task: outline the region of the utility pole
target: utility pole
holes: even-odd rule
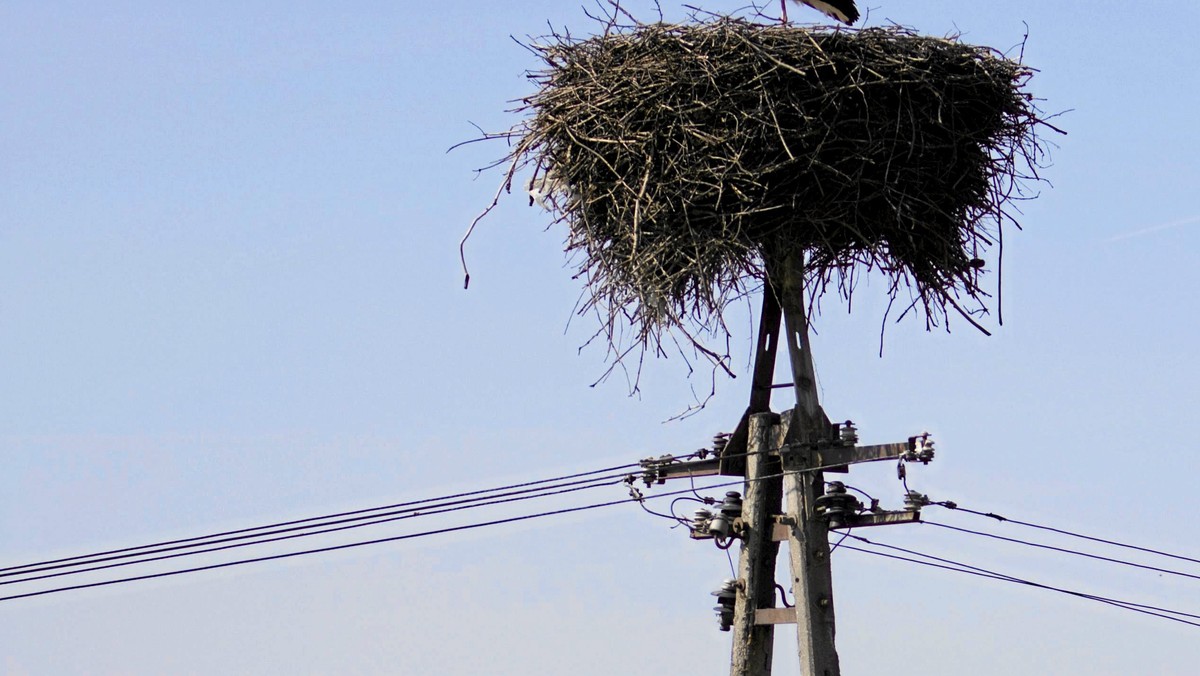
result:
[[[784,479],[789,530],[789,549],[797,628],[798,650],[802,673],[806,676],[840,676],[840,665],[834,642],[835,630],[831,565],[829,560],[828,523],[818,519],[816,500],[825,493],[824,475],[818,464],[806,463],[812,470],[786,473]],[[803,263],[799,255],[791,255],[786,261],[782,276],[782,303],[796,403],[787,441],[804,445],[813,445],[825,439],[830,426],[819,403],[803,290]]]
[[[904,511],[883,511],[874,503],[868,511],[838,482],[825,483],[824,471],[848,472],[851,464],[887,460],[928,463],[934,457],[933,446],[927,435],[911,436],[905,442],[860,446],[853,423],[831,424],[819,403],[803,290],[804,266],[799,253],[780,261],[769,260],[750,407],[716,459],[678,463],[672,458],[643,460],[647,473],[658,480],[717,475],[742,475],[746,477],[740,517],[733,528],[709,529],[709,523],[696,523],[692,529],[693,539],[715,539],[723,549],[732,544],[731,536],[742,539],[738,580],[732,582],[732,591],[713,592],[719,596],[733,595],[732,624],[722,627],[734,631],[730,676],[770,676],[773,654],[774,624],[795,624],[802,676],[841,676],[836,646],[829,530],[919,522],[921,501],[907,498]],[[770,413],[770,390],[777,387],[770,383],[779,335],[781,313],[797,406],[781,414]],[[775,607],[775,562],[781,541],[788,542],[795,607]]]
[[[779,480],[763,480],[780,472],[780,450],[789,446],[809,447],[828,440],[831,427],[819,405],[803,295],[803,264],[798,254],[786,258],[782,269],[768,272],[778,286],[767,285],[764,295],[781,291],[778,299],[764,299],[764,313],[759,340],[759,356],[769,358],[769,367],[757,360],[748,419],[746,431],[745,482],[741,536],[743,540],[734,613],[731,676],[770,676],[773,648],[774,623],[796,623],[799,658],[804,676],[841,676],[834,640],[835,631],[827,522],[817,514],[817,498],[824,495],[824,479],[817,454],[793,456],[781,485],[788,507],[783,518]],[[755,412],[769,406],[769,389],[763,402],[761,378],[774,364],[775,340],[765,336],[772,321],[778,338],[778,313],[773,318],[767,315],[772,300],[782,312],[797,404],[786,421],[771,413]],[[774,609],[775,563],[781,538],[789,543],[795,609]],[[786,538],[775,530],[776,523],[786,527]]]
[[[734,611],[731,676],[768,676],[771,672],[774,635],[774,625],[758,623],[757,610],[774,607],[776,563],[779,545],[772,537],[775,516],[781,511],[781,480],[779,476],[779,459],[769,454],[778,448],[777,430],[780,417],[772,413],[759,413],[749,416],[746,463],[746,482],[744,488],[742,509],[743,541],[739,563],[738,593]]]

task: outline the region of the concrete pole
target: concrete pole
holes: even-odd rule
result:
[[[781,512],[781,478],[765,478],[779,473],[776,433],[779,416],[771,412],[750,415],[746,464],[746,481],[743,494],[742,517],[745,526],[739,562],[739,592],[735,603],[731,676],[770,676],[775,628],[771,625],[755,625],[757,609],[774,607],[776,562],[779,544],[772,540],[773,517]]]

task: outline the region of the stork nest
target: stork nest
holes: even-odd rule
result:
[[[815,30],[718,17],[692,24],[609,25],[603,35],[586,39],[554,34],[530,46],[546,66],[528,75],[539,89],[516,109],[524,119],[505,136],[515,141],[507,158],[506,189],[518,173],[531,170],[530,194],[567,227],[566,248],[586,285],[582,311],[598,313],[616,363],[636,348],[662,353],[665,336],[676,329],[695,347],[723,366],[729,351],[710,346],[729,335],[721,316],[729,303],[761,287],[773,262],[801,254],[812,299],[834,289],[849,301],[861,271],[880,270],[890,281],[890,298],[931,327],[940,325],[951,310],[983,329],[972,317],[987,312],[992,295],[979,286],[986,252],[997,243],[1027,180],[1036,178],[1044,153],[1035,131],[1044,123],[1026,86],[1034,70],[991,49],[919,35],[902,28]]]

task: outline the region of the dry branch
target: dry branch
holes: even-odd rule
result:
[[[849,301],[858,266],[890,276],[890,294],[936,327],[950,309],[965,316],[987,313],[989,296],[979,285],[984,255],[998,239],[1025,181],[1036,180],[1043,153],[1035,132],[1042,121],[1026,87],[1033,70],[992,50],[949,39],[920,36],[906,29],[812,30],[717,17],[691,24],[608,25],[600,36],[583,40],[555,34],[530,47],[544,60],[544,69],[528,74],[539,89],[518,108],[523,120],[505,136],[514,139],[505,184],[521,171],[531,171],[530,190],[567,230],[566,251],[574,256],[588,289],[582,311],[597,313],[616,360],[632,345],[661,354],[664,332],[676,331],[716,363],[723,357],[702,347],[705,340],[728,337],[721,317],[730,302],[761,286],[766,259],[803,251],[813,291],[835,290]]]

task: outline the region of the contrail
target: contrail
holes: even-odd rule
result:
[[[1122,234],[1106,239],[1104,243],[1111,243],[1141,236],[1161,231],[1180,227],[1197,223],[1200,223],[1200,215],[1188,218],[1174,221],[1144,228]]]

